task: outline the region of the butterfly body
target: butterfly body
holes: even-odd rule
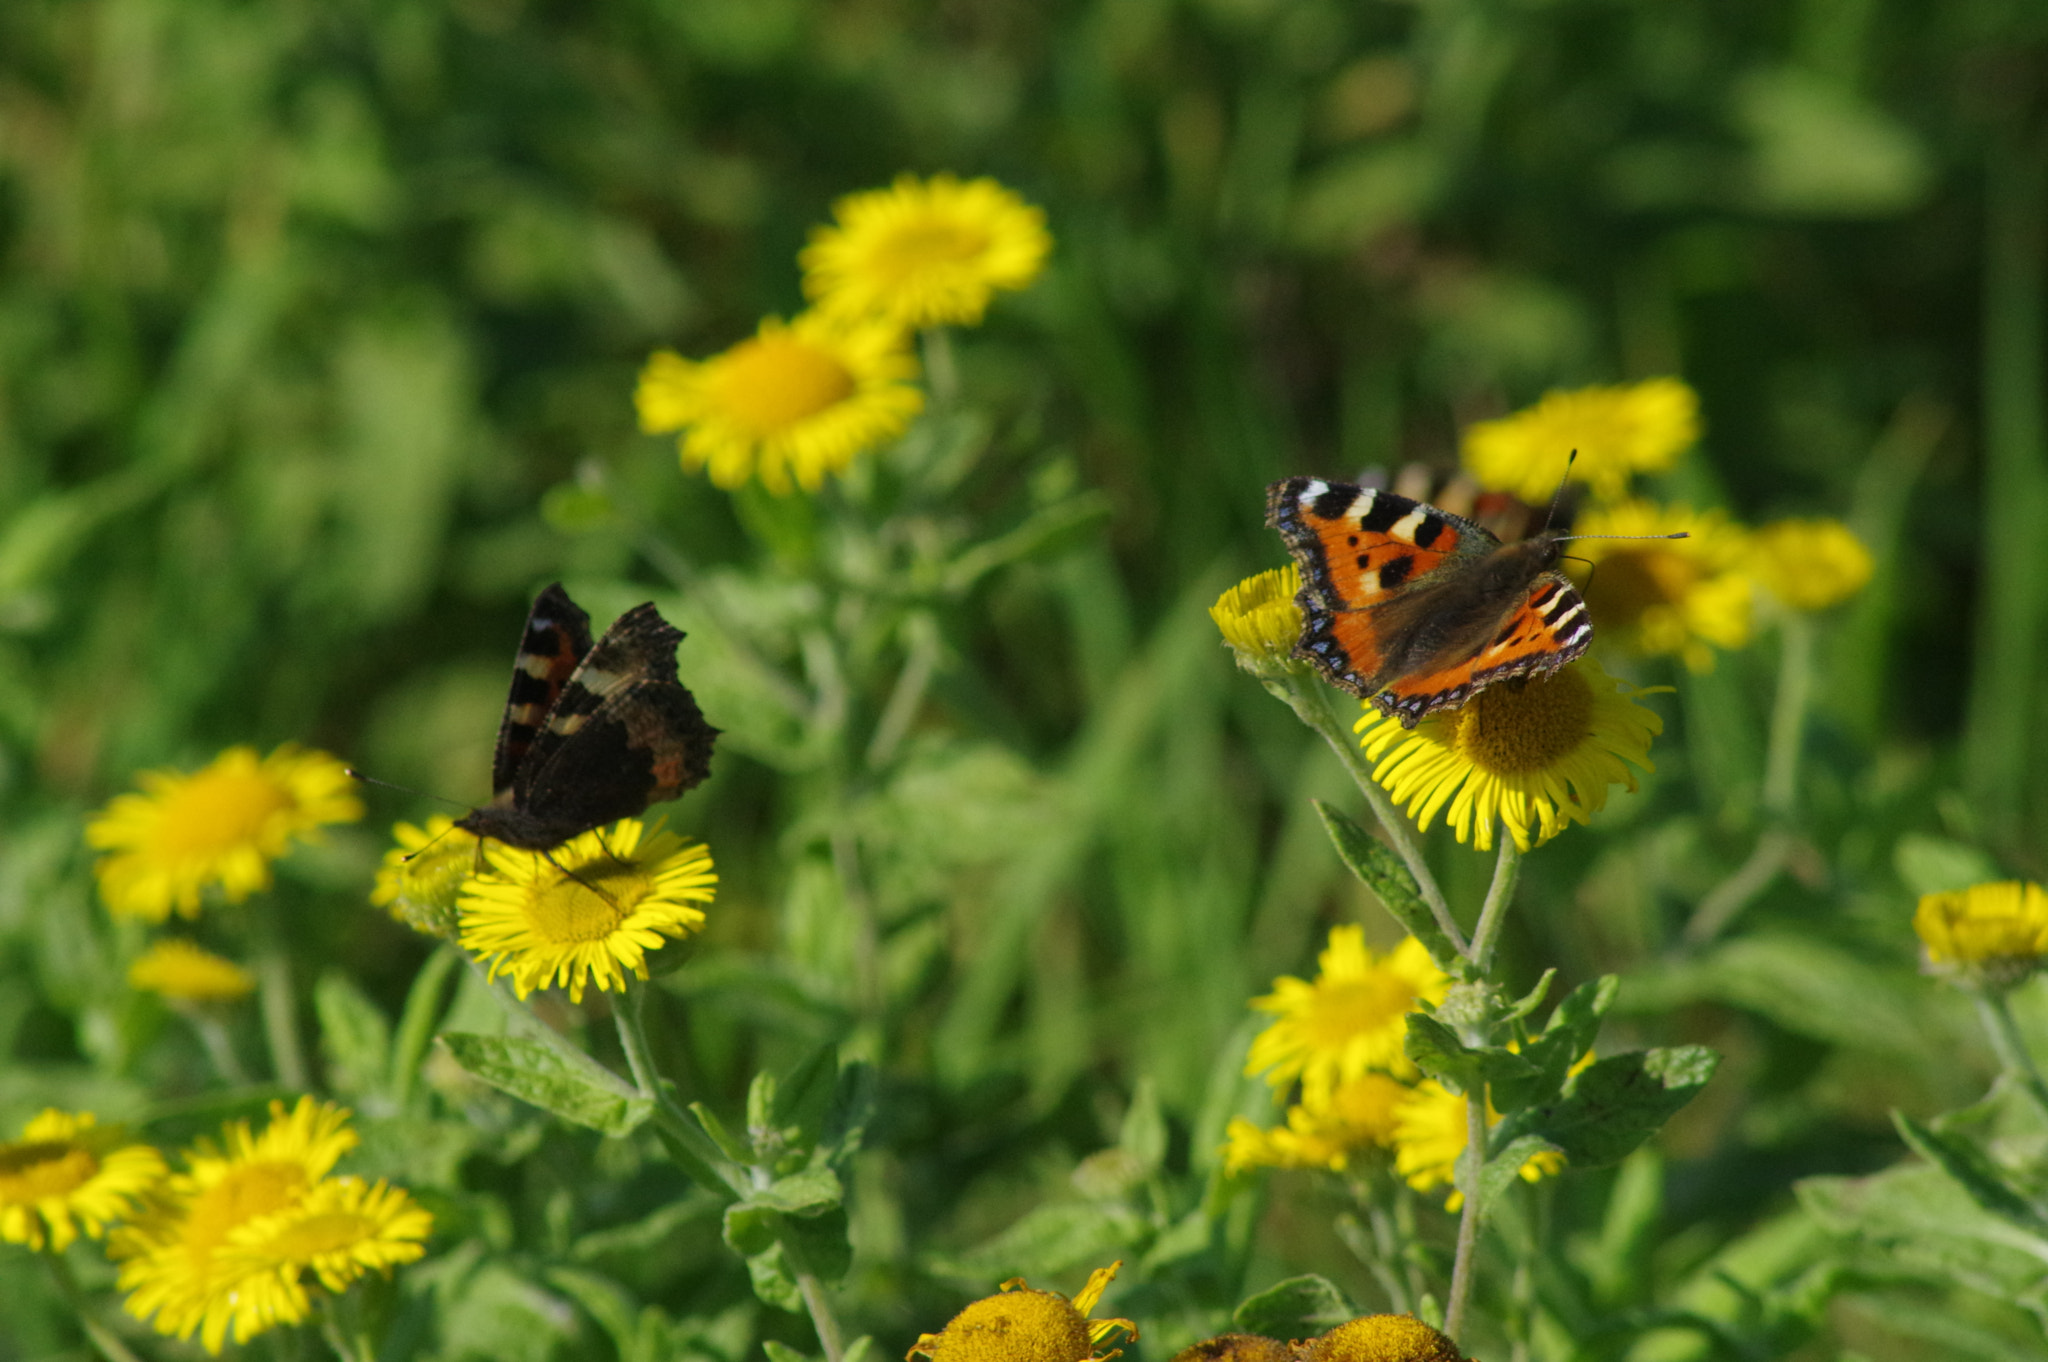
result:
[[[1429,712],[1461,705],[1486,685],[1516,677],[1543,674],[1583,654],[1592,633],[1584,602],[1556,565],[1561,556],[1560,536],[1548,531],[1509,545],[1475,522],[1384,490],[1297,476],[1269,486],[1267,523],[1278,529],[1302,572],[1303,633],[1294,653],[1318,666],[1330,680],[1412,727]]]
[[[620,616],[593,647],[588,617],[556,582],[541,593],[530,611],[493,762],[494,800],[456,823],[478,836],[543,852],[593,828],[641,813],[651,804],[675,798],[705,779],[716,733],[676,674],[675,647],[684,637],[648,602]]]

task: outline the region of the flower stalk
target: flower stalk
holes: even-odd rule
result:
[[[2017,1085],[2028,1097],[2042,1115],[2048,1116],[2048,1089],[2011,1012],[2007,990],[1986,986],[1972,991],[1979,1016],[2007,1081]]]

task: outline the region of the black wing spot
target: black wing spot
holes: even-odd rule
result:
[[[1418,547],[1427,549],[1437,540],[1448,527],[1447,522],[1436,516],[1429,516],[1424,518],[1414,534],[1414,541]]]
[[[1370,533],[1383,533],[1404,516],[1410,504],[1401,499],[1382,493],[1376,493],[1366,512],[1359,517],[1358,524],[1362,531]]]
[[[1359,554],[1356,559],[1357,568],[1362,572],[1370,570],[1369,559],[1368,554]]]
[[[1380,568],[1378,575],[1379,588],[1383,591],[1391,591],[1400,587],[1409,577],[1415,565],[1415,560],[1412,555],[1401,555],[1392,559]],[[1359,564],[1364,568],[1364,561],[1362,557]]]
[[[1339,485],[1331,485],[1323,492],[1317,495],[1311,505],[1312,513],[1323,520],[1339,520],[1349,509],[1356,495],[1356,489]]]

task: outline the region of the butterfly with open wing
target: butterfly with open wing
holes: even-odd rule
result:
[[[1304,476],[1275,481],[1268,489],[1267,523],[1278,530],[1301,570],[1304,585],[1296,597],[1305,624],[1294,654],[1316,665],[1335,684],[1366,699],[1410,729],[1433,711],[1460,706],[1488,684],[1546,673],[1577,658],[1591,644],[1592,626],[1583,598],[1557,567],[1564,535],[1548,530],[1508,544],[1474,521],[1388,491]]]

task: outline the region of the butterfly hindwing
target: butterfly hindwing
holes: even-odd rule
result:
[[[1333,681],[1411,727],[1428,712],[1460,705],[1488,683],[1559,667],[1584,651],[1592,635],[1581,598],[1554,566],[1560,554],[1555,534],[1504,545],[1484,527],[1431,505],[1381,490],[1309,478],[1290,478],[1268,488],[1268,523],[1278,528],[1302,572],[1304,586],[1296,599],[1305,620],[1295,654],[1316,665]]]
[[[707,777],[716,733],[676,674],[675,651],[683,636],[648,602],[621,616],[592,647],[586,617],[556,584],[543,593],[528,626],[500,744],[498,793],[491,806],[475,810],[458,825],[518,847],[545,850],[593,828],[643,812],[649,804],[675,798]],[[553,688],[545,709],[536,717],[542,678]],[[574,650],[575,660],[564,673],[555,669]]]

